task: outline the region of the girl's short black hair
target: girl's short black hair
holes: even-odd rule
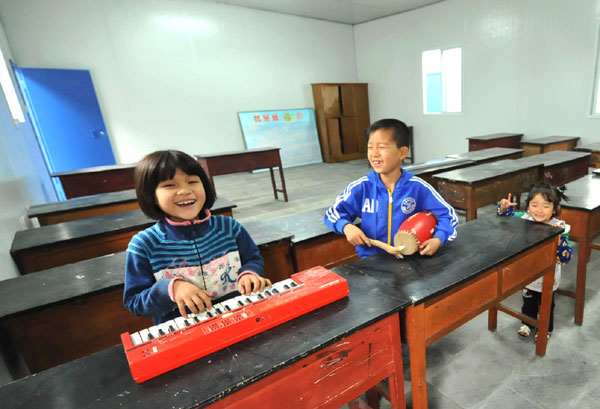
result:
[[[173,178],[178,169],[189,175],[196,175],[200,177],[205,192],[206,198],[202,210],[211,208],[216,198],[216,194],[211,182],[199,162],[187,154],[183,152],[175,150],[160,150],[147,155],[138,162],[135,169],[135,184],[136,194],[140,208],[147,217],[157,220],[160,220],[168,216],[157,204],[155,193],[157,187],[160,182]]]
[[[405,123],[397,119],[381,119],[371,124],[367,131],[367,138],[374,132],[380,129],[392,130],[393,135],[394,139],[398,148],[404,147],[409,147],[410,143],[410,131]]]
[[[566,190],[566,186],[554,187],[549,183],[544,181],[541,181],[536,183],[532,186],[527,198],[526,203],[526,208],[528,208],[531,200],[540,193],[545,200],[553,204],[553,215],[557,217],[560,213],[560,204],[561,200],[568,201],[568,197],[564,193]]]

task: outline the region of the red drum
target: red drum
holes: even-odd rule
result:
[[[404,249],[401,251],[403,255],[411,255],[417,252],[420,244],[429,239],[433,236],[437,222],[435,215],[430,211],[424,211],[414,214],[404,221],[397,232],[394,237],[394,246],[404,246]]]

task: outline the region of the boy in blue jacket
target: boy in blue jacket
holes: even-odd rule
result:
[[[415,213],[426,210],[433,212],[438,220],[433,237],[420,245],[419,251],[420,255],[433,255],[445,242],[455,239],[458,219],[455,211],[430,184],[402,168],[403,161],[408,154],[409,130],[403,122],[395,119],[382,119],[372,124],[368,130],[369,139],[367,156],[374,170],[363,177],[350,183],[325,214],[325,224],[337,234],[345,234],[348,242],[356,246],[357,253],[362,258],[384,251],[371,245],[369,239],[376,239],[393,245],[392,240],[403,221]],[[361,228],[352,223],[357,217],[361,217]]]

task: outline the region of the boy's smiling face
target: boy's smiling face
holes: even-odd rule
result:
[[[393,131],[388,129],[378,129],[370,134],[368,144],[367,156],[371,165],[375,171],[382,176],[389,177],[393,176],[397,173],[399,178],[402,163],[408,154],[408,147],[398,147],[393,136]]]

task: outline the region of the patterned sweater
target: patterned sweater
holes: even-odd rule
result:
[[[135,315],[153,317],[155,323],[160,323],[179,316],[177,305],[169,294],[169,285],[175,279],[184,279],[207,291],[216,295],[212,297],[214,303],[237,295],[237,280],[242,274],[253,273],[263,276],[263,261],[255,244],[243,226],[232,218],[225,216],[211,216],[208,211],[208,217],[193,223],[187,222],[182,225],[165,220],[161,220],[151,227],[135,235],[129,243],[126,255],[124,305]]]

